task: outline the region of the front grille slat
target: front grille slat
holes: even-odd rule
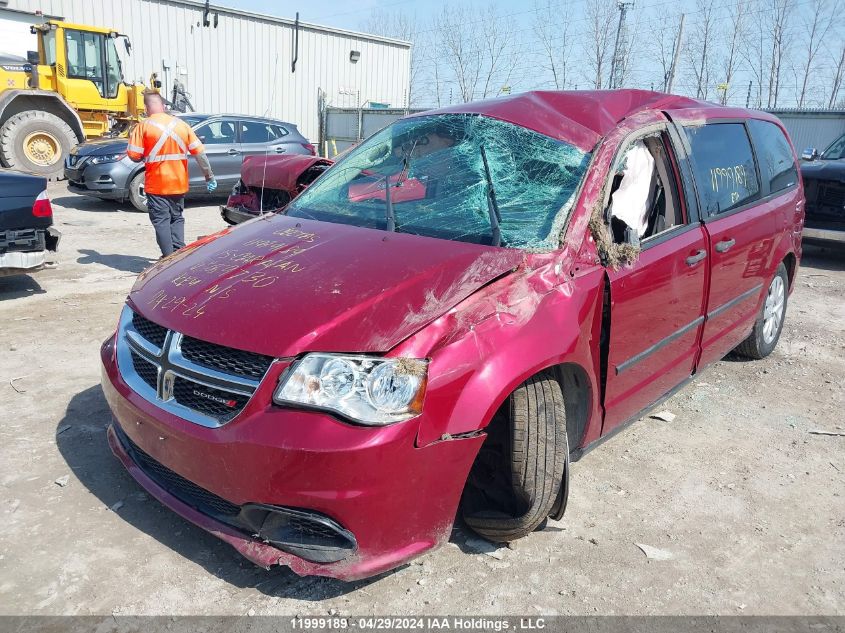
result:
[[[163,347],[167,332],[167,329],[145,318],[138,313],[134,313],[132,320],[133,327],[141,336],[155,345],[159,348]]]
[[[184,336],[181,343],[181,352],[185,358],[199,365],[240,376],[256,379],[261,379],[274,360],[273,357],[226,347]]]
[[[135,352],[131,351],[132,357],[133,367],[140,378],[149,386],[153,389],[157,389],[157,378],[158,370],[156,366],[143,358]]]
[[[118,353],[123,360],[120,365],[127,383],[148,400],[158,406],[197,424],[213,427],[228,423],[245,408],[260,382],[274,361],[273,357],[226,347],[192,338],[166,328],[133,311],[122,319]],[[155,391],[155,399],[142,387],[141,382]],[[136,336],[143,337],[150,345],[141,346]],[[126,338],[126,328],[133,330],[133,338]]]

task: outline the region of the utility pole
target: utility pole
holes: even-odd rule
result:
[[[750,103],[752,87],[752,81],[749,81],[748,91],[747,92],[746,103],[745,107],[748,108],[750,107]]]
[[[681,13],[677,38],[674,44],[673,58],[672,63],[664,84],[664,92],[668,93],[672,93],[674,79],[680,53],[682,42],[683,30],[685,15]]]
[[[628,9],[634,5],[633,1],[629,0],[617,0],[617,6],[620,12],[610,74],[609,81],[609,88],[613,89],[621,87],[624,71],[624,65],[623,60],[625,59],[626,49],[625,17]]]

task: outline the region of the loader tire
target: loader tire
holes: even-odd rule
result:
[[[564,403],[560,386],[551,373],[544,372],[529,379],[514,391],[488,427],[488,435],[470,474],[462,501],[461,514],[467,525],[482,537],[494,542],[509,542],[522,537],[541,527],[550,515],[565,506],[566,500],[560,496],[569,492],[564,485],[568,460],[568,444]]]
[[[0,129],[0,162],[6,167],[45,177],[49,180],[61,180],[64,176],[64,159],[78,140],[70,126],[57,116],[43,111],[28,111],[17,114],[6,121]]]

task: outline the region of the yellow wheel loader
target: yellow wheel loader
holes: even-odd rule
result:
[[[57,21],[49,21],[29,28],[37,38],[37,51],[32,51],[24,58],[0,54],[0,165],[56,179],[62,177],[64,160],[72,147],[86,139],[125,134],[132,123],[138,121],[144,112],[143,97],[144,85],[125,83],[116,44],[121,39],[128,55],[132,49],[128,37],[112,30]],[[154,89],[161,88],[153,75]]]

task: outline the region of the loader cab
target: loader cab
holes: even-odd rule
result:
[[[111,30],[54,21],[32,27],[32,31],[39,36],[39,48],[38,87],[51,88],[62,95],[75,108],[87,110],[125,111],[127,99],[122,64],[117,48],[117,41],[122,38],[127,54],[132,48],[126,36]]]

